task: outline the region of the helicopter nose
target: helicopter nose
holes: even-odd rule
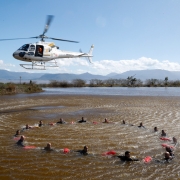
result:
[[[15,52],[13,54],[14,59],[15,58],[16,58],[18,54]]]

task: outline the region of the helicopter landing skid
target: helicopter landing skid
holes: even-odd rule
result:
[[[32,61],[32,64],[20,64],[20,66],[26,69],[42,70],[46,70],[46,67],[50,68],[59,67],[57,64],[57,63],[54,59],[54,62],[43,62],[45,61],[42,62]]]

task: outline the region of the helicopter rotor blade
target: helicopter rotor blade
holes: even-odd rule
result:
[[[47,16],[47,20],[44,30],[43,35],[47,32],[52,21],[54,16],[53,15],[49,15]]]
[[[48,37],[46,38],[56,40],[63,41],[76,43],[80,43],[77,41],[75,41],[62,39],[57,38]]]
[[[15,40],[26,39],[36,38],[34,37],[30,37],[28,38],[16,38],[4,39],[0,39],[0,41]]]

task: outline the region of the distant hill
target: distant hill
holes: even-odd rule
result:
[[[77,74],[60,73],[56,74],[41,73],[37,73],[17,72],[13,72],[5,70],[0,70],[0,82],[19,82],[21,77],[22,82],[26,82],[31,81],[29,80],[35,81],[38,83],[47,83],[51,80],[64,81],[71,81],[74,79],[82,79],[88,81],[92,79],[106,80],[107,79],[127,79],[128,76],[132,76],[135,75],[135,78],[140,79],[143,81],[147,79],[160,79],[164,80],[166,76],[170,80],[180,80],[180,71],[170,71],[158,69],[154,69],[156,70],[135,70],[129,71],[119,74],[115,73],[111,73],[105,76],[99,75],[94,75],[89,73]]]
[[[115,79],[119,79],[121,78],[123,79],[128,77],[129,76],[133,76],[137,79],[141,79],[143,81],[147,79],[160,79],[164,80],[166,76],[170,80],[180,80],[180,71],[170,71],[158,69],[154,69],[156,70],[135,70],[124,72],[124,73],[113,76],[111,78]]]
[[[42,75],[39,79],[38,77],[38,80],[56,80],[61,81],[65,80],[68,81],[72,81],[74,79],[82,79],[87,81],[93,79],[99,79],[103,80],[108,78],[105,76],[97,75],[93,75],[88,73],[80,74],[72,74],[64,73],[62,74],[46,74]]]

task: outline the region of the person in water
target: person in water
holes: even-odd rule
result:
[[[174,156],[173,149],[167,146],[165,149],[166,149],[166,153],[167,151],[170,155],[171,156],[173,157]]]
[[[173,157],[169,155],[171,154],[169,152],[165,152],[164,155],[164,160],[168,162],[173,159]]]
[[[42,120],[40,120],[39,123],[39,127],[43,126],[44,125]]]
[[[20,135],[20,130],[17,130],[15,135],[13,136],[15,137],[19,137]]]
[[[62,124],[66,123],[61,117],[60,120],[56,123],[60,124]]]
[[[78,123],[82,123],[86,122],[86,119],[85,121],[83,116],[82,119],[78,121]]]
[[[27,123],[24,129],[27,129],[25,130],[30,129],[31,129],[31,125],[30,127]]]
[[[48,151],[52,151],[53,149],[51,147],[51,143],[47,143],[47,145],[48,146],[44,147],[44,150]]]
[[[84,146],[83,150],[79,150],[75,152],[78,152],[83,155],[88,155],[88,147],[86,146]]]
[[[158,130],[158,128],[156,127],[154,127],[154,132],[157,132]]]
[[[124,156],[116,156],[122,160],[120,161],[140,161],[138,159],[134,159],[129,156],[131,156],[129,151],[126,151]]]
[[[22,135],[16,144],[20,146],[24,146],[22,147],[26,146],[24,144],[25,137],[23,136]]]
[[[143,125],[142,121],[138,127],[141,128],[145,128]]]
[[[122,124],[126,124],[124,119],[122,122]]]
[[[109,121],[107,119],[106,117],[103,123],[109,123]]]
[[[177,142],[177,140],[174,136],[173,138],[173,142],[176,146]]]
[[[166,136],[166,134],[164,130],[162,130],[161,136]]]

